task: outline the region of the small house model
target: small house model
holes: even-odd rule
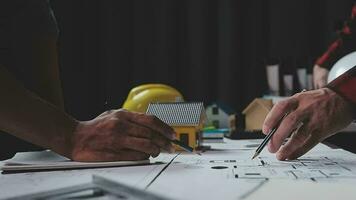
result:
[[[213,104],[209,106],[206,108],[206,112],[208,123],[208,125],[211,125],[218,129],[225,128],[229,128],[229,116],[235,112],[230,108],[224,104],[220,103],[213,103]]]
[[[272,109],[273,105],[272,100],[263,99],[259,98],[255,98],[243,111],[244,116],[245,114],[245,127],[246,131],[257,131],[262,130],[262,127],[265,119],[270,110]]]
[[[154,115],[164,122],[171,126],[175,131],[177,135],[177,139],[193,148],[195,148],[199,146],[201,142],[201,133],[203,128],[204,122],[206,118],[204,106],[202,102],[172,102],[168,103],[150,103],[146,113],[149,114]],[[181,148],[177,147],[178,151]]]

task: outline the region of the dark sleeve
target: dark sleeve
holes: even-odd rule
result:
[[[356,66],[355,66],[328,84],[326,87],[334,91],[351,103],[356,107]]]
[[[57,23],[53,12],[51,8],[48,0],[29,0],[31,1],[25,0],[13,0],[17,11],[13,15],[13,29],[17,31],[21,31],[28,34],[39,35],[53,35],[51,34],[57,35],[59,31],[58,30]]]
[[[320,57],[317,60],[315,64],[316,64],[324,68],[329,69],[341,58],[349,53],[355,51],[356,43],[356,3],[355,3],[352,9],[351,15],[350,19],[346,21],[342,30],[340,31],[339,36],[328,48],[326,52]]]

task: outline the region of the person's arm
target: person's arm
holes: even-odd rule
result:
[[[356,103],[356,67],[353,68],[329,84],[326,88],[300,93],[276,104],[267,116],[263,126],[263,131],[266,135],[270,129],[272,129],[285,113],[289,113],[283,120],[268,145],[270,153],[277,153],[277,158],[281,160],[290,159],[294,159],[304,154],[311,149],[317,144],[326,138],[334,134],[351,123],[355,115],[354,114]],[[285,139],[291,135],[287,143],[281,146]]]
[[[343,74],[338,77],[338,78],[326,85],[326,87],[331,89],[351,103],[351,104],[356,105],[356,66],[355,66]]]
[[[314,88],[318,89],[324,87],[327,83],[327,78],[329,71],[333,65],[341,58],[347,54],[355,50],[355,44],[356,40],[355,36],[356,30],[356,4],[354,4],[352,10],[350,19],[346,21],[341,31],[340,29],[338,38],[328,47],[327,51],[323,53],[323,55],[318,58],[313,69],[314,81]]]
[[[33,88],[33,92],[40,96],[40,97],[64,110],[64,104],[61,84],[60,77],[58,56],[57,35],[51,34],[41,34],[39,35],[33,36],[30,52],[31,53],[32,63],[31,62],[33,72],[32,73],[34,84]]]
[[[172,146],[167,138],[173,138],[175,134],[173,129],[156,118],[151,116],[119,110],[104,113],[93,120],[82,122],[76,120],[57,107],[45,101],[33,93],[27,90],[8,72],[0,65],[0,129],[17,137],[43,147],[48,148],[60,154],[72,159],[80,161],[101,161],[146,159],[151,155],[156,157],[159,153],[161,148],[172,150]]]

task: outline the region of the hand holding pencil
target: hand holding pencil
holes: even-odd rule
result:
[[[270,133],[276,127],[277,127],[268,144],[268,150],[272,153],[276,153],[277,159],[282,160],[291,159],[295,159],[303,155],[311,149],[317,144],[346,126],[352,121],[352,106],[340,96],[330,89],[326,88],[298,93],[276,104],[269,113],[266,118],[263,127],[263,133],[266,134]],[[282,146],[283,142],[291,135],[291,136],[287,143]]]

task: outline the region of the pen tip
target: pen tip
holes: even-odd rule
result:
[[[252,160],[258,156],[258,153],[256,152],[251,159]]]
[[[194,154],[201,156],[203,155],[198,151],[194,151],[196,150],[192,151],[192,153],[196,153]]]

